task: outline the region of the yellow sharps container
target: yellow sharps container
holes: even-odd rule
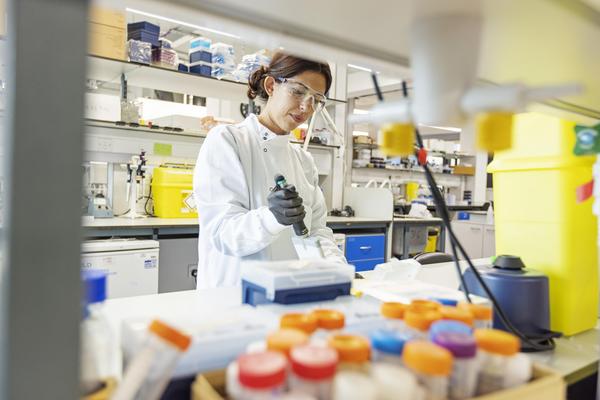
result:
[[[153,169],[152,181],[151,185],[152,189],[152,196],[154,204],[154,213],[157,217],[164,218],[195,218],[198,216],[193,196],[193,166],[181,164],[166,164]]]
[[[551,329],[567,335],[572,335],[595,327],[598,317],[598,290],[597,223],[592,211],[592,198],[578,204],[576,197],[576,188],[592,179],[592,166],[596,157],[578,157],[573,155],[575,140],[574,123],[550,116],[536,113],[517,114],[514,121],[513,149],[496,153],[488,169],[493,175],[496,245],[496,254],[510,254],[520,256],[527,267],[542,271],[548,275],[550,282],[550,309]]]

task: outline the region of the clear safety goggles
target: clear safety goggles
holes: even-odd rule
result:
[[[293,98],[302,104],[309,103],[312,107],[313,111],[317,112],[323,109],[327,100],[324,95],[295,80],[284,78],[277,78],[277,80]]]

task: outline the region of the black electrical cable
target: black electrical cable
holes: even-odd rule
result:
[[[378,82],[376,74],[373,72],[371,75],[374,86],[378,100],[378,101],[382,102],[384,100],[383,95],[378,84]]]
[[[468,299],[468,290],[464,282],[464,279],[458,263],[457,248],[465,259],[472,272],[492,303],[495,311],[507,329],[508,329],[533,349],[540,351],[545,351],[554,349],[555,345],[553,339],[557,334],[550,333],[542,337],[531,338],[519,331],[510,321],[502,309],[496,298],[483,279],[455,234],[450,223],[449,212],[431,171],[426,162],[421,163],[433,197],[438,214],[441,216],[450,239],[451,244],[455,259],[455,265],[463,286],[465,293]],[[380,101],[384,101],[378,84],[376,75],[372,73],[372,77],[376,92]],[[424,150],[422,138],[417,128],[415,126],[415,132],[419,150]],[[407,90],[406,85],[403,81],[403,93],[407,97]],[[547,342],[547,344],[540,344],[534,340],[539,339]]]

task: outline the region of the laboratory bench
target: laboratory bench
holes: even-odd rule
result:
[[[112,327],[119,333],[124,320],[133,319],[142,321],[157,318],[173,322],[185,320],[186,316],[192,314],[198,316],[206,315],[207,317],[233,309],[241,304],[241,289],[237,287],[185,291],[144,296],[107,300],[106,305],[106,314]],[[556,350],[529,354],[535,362],[554,370],[564,378],[570,389],[586,379],[591,379],[597,373],[600,356],[600,331],[597,327],[574,336],[556,339]]]

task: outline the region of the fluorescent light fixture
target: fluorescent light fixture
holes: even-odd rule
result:
[[[347,64],[348,67],[359,70],[368,72],[372,72],[372,70],[368,68],[352,64]]]
[[[241,39],[240,36],[217,30],[206,27],[199,26],[194,24],[166,17],[150,13],[145,12],[140,10],[130,8],[126,8],[126,11],[137,14],[165,21],[192,28],[198,30],[209,32],[220,35],[237,39]]]
[[[358,109],[354,109],[353,112],[353,114],[362,115],[369,114],[369,112],[368,110]]]
[[[363,131],[359,131],[355,130],[354,132],[353,130],[353,136],[369,136],[369,132]]]
[[[462,130],[461,128],[451,127],[440,126],[424,125],[420,124],[418,125],[423,126],[438,129],[445,130],[453,132],[458,132],[459,134]]]

